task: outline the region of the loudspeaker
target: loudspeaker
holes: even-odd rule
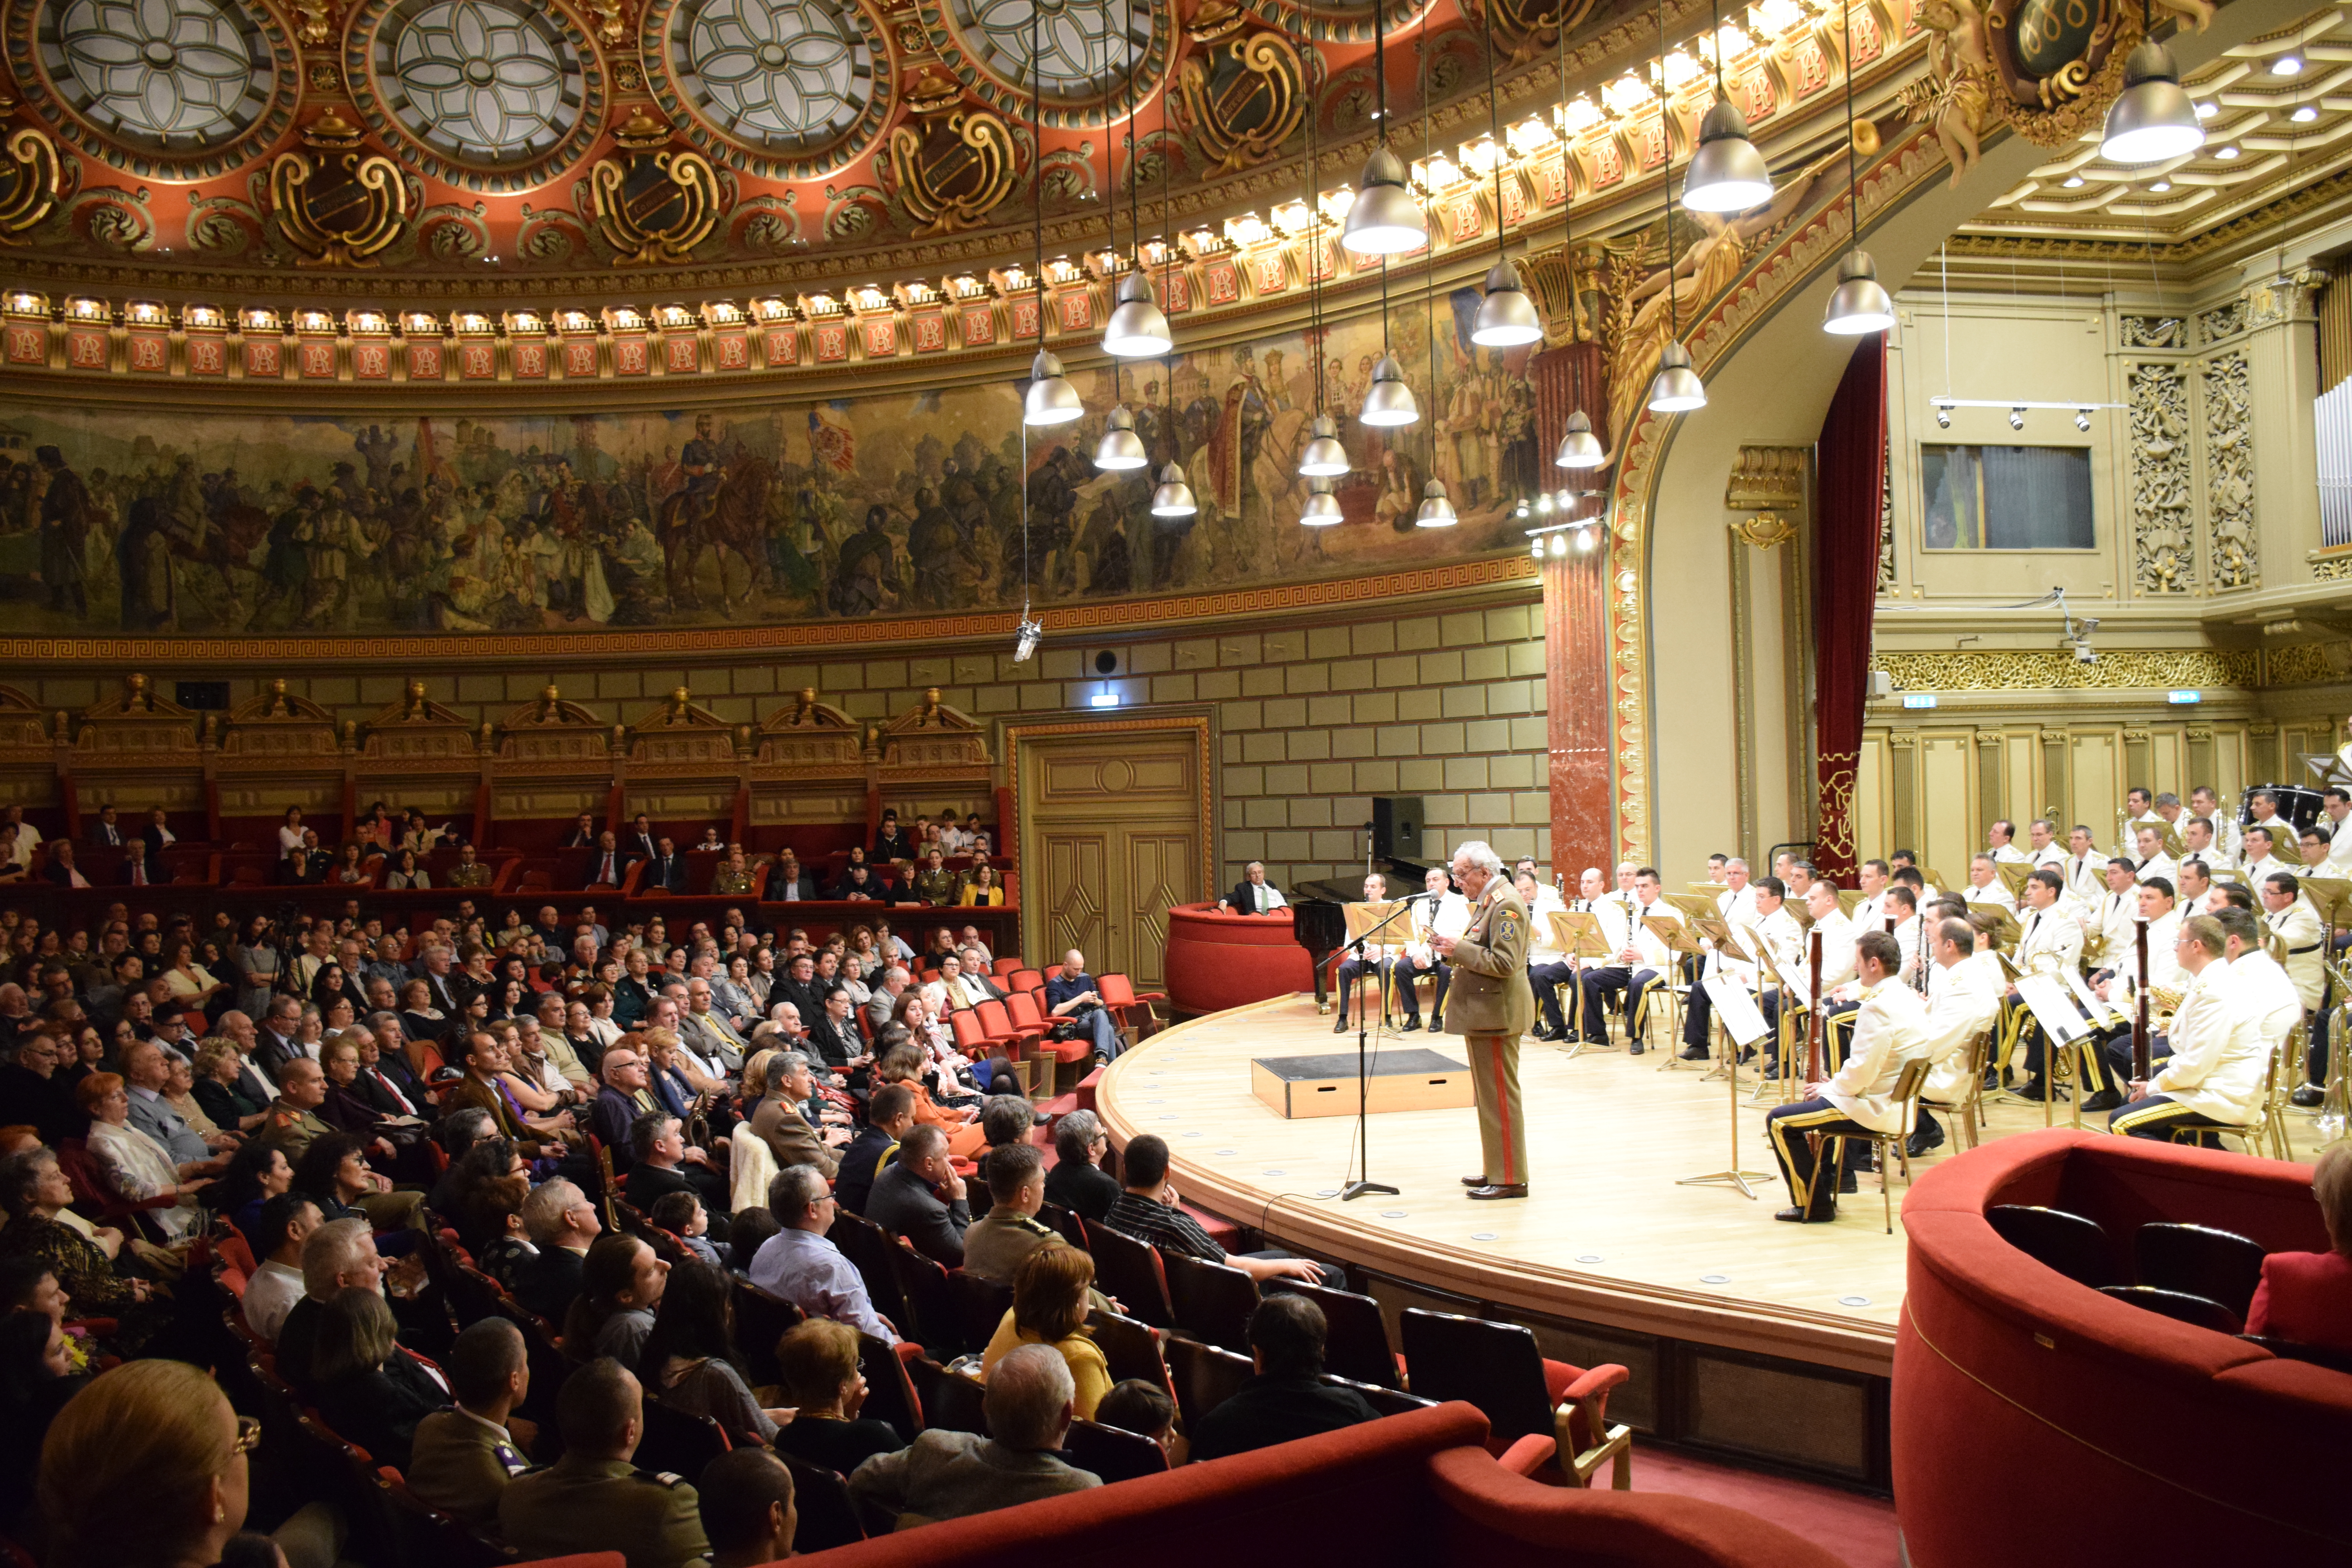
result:
[[[1422,859],[1423,798],[1419,796],[1376,796],[1372,798],[1372,850],[1376,860],[1395,858]]]

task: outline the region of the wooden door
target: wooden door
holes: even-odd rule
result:
[[[1206,727],[1200,720],[1125,721],[1017,728],[1012,732],[1021,863],[1033,870],[1024,880],[1024,953],[1042,967],[1073,946],[1082,951],[1093,973],[1126,973],[1140,991],[1162,989],[1169,908],[1204,898],[1208,848]]]

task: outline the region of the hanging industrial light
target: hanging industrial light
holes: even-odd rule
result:
[[[1392,354],[1386,354],[1376,363],[1359,418],[1362,424],[1378,426],[1399,426],[1414,424],[1420,416],[1414,395],[1403,378],[1401,365]]]
[[[1034,283],[1041,347],[1033,361],[1030,382],[1024,399],[1024,425],[1045,428],[1073,422],[1085,414],[1082,399],[1067,379],[1058,358],[1043,346],[1047,315],[1044,277],[1042,234],[1042,162],[1033,159],[1033,192]],[[1031,128],[1033,147],[1036,147],[1041,114],[1036,22],[1034,15],[1030,67],[1033,78]]]
[[[1470,338],[1474,344],[1496,348],[1520,346],[1542,341],[1543,326],[1534,304],[1522,287],[1517,273],[1506,258],[1504,242],[1503,159],[1494,61],[1496,50],[1491,40],[1486,49],[1491,141],[1496,150],[1492,167],[1495,181],[1497,248],[1496,262],[1485,279],[1485,295],[1475,313]]]
[[[1588,469],[1601,467],[1606,462],[1606,454],[1601,444],[1592,430],[1589,417],[1580,410],[1570,415],[1554,458],[1555,466],[1574,469]]]
[[[1344,447],[1338,438],[1338,424],[1330,415],[1318,413],[1309,427],[1309,439],[1302,452],[1297,472],[1304,478],[1332,477],[1347,474],[1351,465]]]
[[[1375,0],[1373,6],[1375,27],[1376,118],[1380,121],[1381,141],[1364,166],[1356,199],[1346,219],[1340,242],[1349,249],[1361,254],[1385,256],[1410,252],[1427,243],[1428,232],[1424,215],[1410,192],[1408,168],[1389,148],[1384,58],[1384,0]]]
[[[1118,358],[1150,358],[1167,353],[1172,346],[1172,331],[1165,316],[1155,302],[1149,283],[1136,271],[1122,277],[1116,290],[1116,305],[1106,324],[1103,345],[1107,353]]]
[[[1716,0],[1710,0],[1710,46],[1716,79],[1715,101],[1702,121],[1699,146],[1686,170],[1683,205],[1694,212],[1725,213],[1744,211],[1769,201],[1774,189],[1765,161],[1751,141],[1746,121],[1725,88],[1720,23]],[[1662,101],[1665,87],[1664,51],[1662,44],[1660,84]]]
[[[1586,414],[1580,408],[1570,415],[1554,457],[1555,466],[1574,469],[1596,468],[1606,463],[1607,455]],[[1567,260],[1571,337],[1576,335],[1577,283],[1576,255],[1572,234],[1575,160],[1563,141],[1563,175],[1568,187],[1563,205],[1563,230],[1562,251]],[[1569,76],[1566,28],[1559,28],[1559,40],[1562,132],[1566,135]]]
[[[1679,334],[1678,305],[1672,269],[1675,260],[1674,205],[1671,196],[1671,139],[1665,136],[1668,105],[1664,96],[1666,42],[1664,0],[1660,0],[1657,19],[1662,142],[1665,146],[1668,167],[1664,173],[1667,276],[1664,290],[1669,303],[1669,339],[1660,351],[1659,366],[1645,404],[1652,413],[1667,414],[1690,411],[1706,405],[1706,392]]]
[[[1094,456],[1095,467],[1107,471],[1129,471],[1148,467],[1148,455],[1136,431],[1134,418],[1122,403],[1111,411],[1104,432],[1097,444]]]
[[[2206,136],[2193,102],[2179,84],[2179,70],[2168,48],[2149,37],[2135,47],[2126,61],[2124,89],[2107,111],[2100,150],[2102,157],[2124,164],[2146,164],[2188,154],[2202,145]]]
[[[1166,518],[1194,516],[1198,510],[1194,495],[1181,467],[1172,460],[1163,466],[1159,476],[1159,483],[1152,499],[1150,511],[1153,516]]]
[[[1310,479],[1299,519],[1301,525],[1311,527],[1334,526],[1343,521],[1341,509],[1327,479]]]
[[[1426,483],[1423,489],[1423,498],[1416,513],[1415,525],[1421,528],[1441,528],[1455,526],[1459,520],[1443,482],[1433,479]]]
[[[1841,263],[1838,284],[1826,305],[1823,329],[1833,335],[1858,335],[1887,330],[1895,323],[1891,298],[1876,279],[1873,259],[1859,247],[1859,203],[1853,79],[1855,68],[1851,41],[1852,3],[1846,0],[1843,21],[1849,40],[1845,70],[1846,117],[1848,123],[1849,202],[1851,248]]]

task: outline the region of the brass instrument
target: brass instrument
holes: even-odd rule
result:
[[[2333,958],[2324,961],[2336,996],[2341,999],[2334,1009],[2323,1097],[2317,1110],[2317,1134],[2322,1149],[2352,1132],[2352,1085],[2347,1085],[2347,1069],[2352,1069],[2352,979]]]

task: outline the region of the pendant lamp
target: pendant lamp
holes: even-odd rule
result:
[[[1317,116],[1311,107],[1307,115],[1307,153],[1303,171],[1302,208],[1305,214],[1304,245],[1310,291],[1309,348],[1314,366],[1316,413],[1309,426],[1309,437],[1300,453],[1297,473],[1312,481],[1345,475],[1353,466],[1339,437],[1338,421],[1327,411],[1325,375],[1326,357],[1319,307],[1324,241],[1318,231],[1319,205],[1315,186],[1318,168]],[[1310,483],[1300,521],[1306,526],[1327,526],[1340,521],[1339,507],[1328,486]],[[1301,59],[1313,61],[1319,58],[1310,47],[1301,49]],[[1306,85],[1311,106],[1314,84]]]
[[[1166,317],[1155,302],[1149,283],[1139,272],[1131,271],[1121,279],[1115,292],[1117,301],[1104,330],[1103,346],[1108,353],[1119,358],[1150,358],[1165,353],[1172,347],[1172,333]]]
[[[1061,362],[1051,351],[1041,349],[1033,360],[1030,383],[1024,401],[1024,424],[1036,427],[1054,426],[1076,421],[1084,416],[1083,403],[1074,385],[1066,378]]]
[[[1315,478],[1345,475],[1351,464],[1339,437],[1336,419],[1328,414],[1317,414],[1309,426],[1309,439],[1302,452],[1297,472],[1303,477]]]
[[[1318,479],[1309,482],[1299,519],[1301,525],[1311,527],[1324,527],[1337,524],[1343,521],[1340,507],[1327,480]]]
[[[1769,201],[1773,192],[1769,172],[1760,153],[1754,147],[1744,117],[1727,94],[1724,78],[1719,14],[1716,0],[1710,0],[1710,45],[1715,72],[1715,101],[1701,122],[1700,145],[1686,170],[1683,205],[1694,212],[1726,213],[1744,211]],[[1664,52],[1662,42],[1660,88],[1664,89]]]
[[[1646,400],[1646,408],[1658,415],[1685,412],[1705,406],[1706,394],[1679,334],[1678,308],[1671,269],[1675,260],[1674,204],[1671,198],[1671,146],[1668,141],[1667,178],[1664,183],[1669,194],[1664,205],[1668,276],[1665,291],[1669,303],[1669,339],[1661,351],[1658,369]],[[1660,86],[1664,89],[1666,44],[1664,0],[1660,0],[1657,19]],[[1659,106],[1663,130],[1667,106],[1662,91]]]
[[[1822,329],[1832,335],[1859,335],[1884,331],[1895,324],[1891,299],[1876,279],[1873,259],[1859,247],[1859,200],[1853,98],[1853,63],[1849,47],[1845,87],[1848,130],[1849,198],[1851,248],[1841,263],[1839,282],[1827,303]],[[1851,37],[1852,3],[1846,0],[1844,24]]]
[[[1431,479],[1424,487],[1423,497],[1415,517],[1415,526],[1422,528],[1444,528],[1456,525],[1458,518],[1443,481]]]
[[[1590,469],[1604,466],[1608,457],[1586,414],[1580,408],[1570,415],[1553,459],[1556,466],[1571,469]],[[1563,202],[1563,231],[1562,250],[1568,264],[1571,337],[1575,337],[1575,312],[1578,295],[1575,249],[1572,237],[1573,159],[1568,159],[1563,166],[1569,173],[1568,199]],[[1559,29],[1561,118],[1564,132],[1569,98],[1568,29]]]
[[[1198,510],[1193,493],[1181,468],[1172,460],[1162,467],[1150,510],[1154,517],[1173,518],[1194,516]]]
[[[1601,467],[1606,462],[1606,455],[1587,416],[1580,410],[1570,415],[1554,458],[1555,466],[1573,469],[1588,469]]]
[[[1408,188],[1409,174],[1404,163],[1389,149],[1384,55],[1384,3],[1374,0],[1376,106],[1381,126],[1381,142],[1363,168],[1356,199],[1346,219],[1340,242],[1349,249],[1360,254],[1383,256],[1406,253],[1421,247],[1428,239],[1425,217]]]
[[[1401,365],[1392,354],[1386,354],[1373,366],[1372,380],[1358,419],[1363,424],[1378,426],[1399,426],[1415,424],[1420,416],[1414,395],[1403,377]]]
[[[1490,123],[1490,140],[1496,151],[1492,168],[1495,181],[1496,222],[1496,260],[1485,279],[1485,293],[1474,319],[1471,340],[1474,344],[1494,348],[1516,347],[1540,342],[1544,334],[1540,317],[1505,254],[1502,187],[1504,164],[1494,61],[1496,50],[1491,42],[1486,52]]]
[[[2202,145],[2206,136],[2193,102],[2179,84],[2178,66],[2168,47],[2149,37],[2136,47],[2126,61],[2124,89],[2107,111],[2100,150],[2102,157],[2119,163],[2142,164],[2163,161],[2193,152]]]
[[[1108,471],[1129,471],[1148,467],[1148,455],[1135,429],[1135,418],[1122,403],[1114,407],[1108,418],[1107,427],[1097,447],[1093,460],[1097,468]]]
[[[1115,404],[1094,453],[1094,465],[1102,471],[1125,472],[1148,468],[1149,456],[1136,432],[1134,418],[1124,403],[1123,369],[1117,361],[1121,351],[1114,340],[1120,326],[1119,310],[1115,310],[1105,340],[1107,349],[1113,356]],[[1129,89],[1126,141],[1129,168],[1129,207],[1134,211],[1133,68],[1131,63],[1127,85]],[[1123,310],[1131,286],[1140,293],[1144,306],[1151,306],[1149,286],[1141,277],[1139,257],[1135,268],[1119,281],[1118,293]],[[1107,146],[1107,174],[1115,185],[1108,213],[1109,255],[1118,257],[1116,171]],[[1149,321],[1129,319],[1129,326],[1138,331],[1149,328]],[[1164,352],[1170,344],[1163,342],[1155,352]]]

